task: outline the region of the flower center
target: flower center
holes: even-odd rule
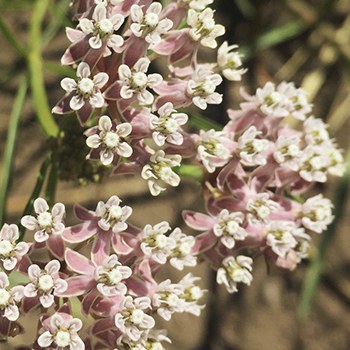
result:
[[[211,81],[209,80],[205,80],[202,85],[203,91],[207,94],[209,95],[214,93],[216,89],[216,85]]]
[[[311,166],[314,170],[319,170],[321,169],[323,164],[322,159],[321,157],[317,156],[313,157],[309,160],[309,162]]]
[[[144,312],[143,311],[139,309],[135,309],[132,313],[131,315],[131,319],[132,323],[136,324],[137,325],[141,323],[143,319]]]
[[[9,241],[5,240],[0,242],[0,256],[9,256],[13,250],[13,244]]]
[[[8,305],[9,301],[11,297],[11,294],[7,291],[4,289],[0,289],[0,306],[4,306]]]
[[[159,175],[160,179],[166,182],[168,182],[170,180],[172,173],[172,169],[170,167],[164,166],[158,171],[158,177]]]
[[[94,84],[92,80],[89,78],[83,78],[79,81],[78,86],[78,88],[81,93],[85,95],[85,94],[88,95],[92,94],[94,88]]]
[[[181,244],[178,249],[181,254],[181,255],[185,256],[189,255],[191,251],[191,246],[187,243],[185,242]]]
[[[119,220],[122,215],[122,208],[120,206],[116,205],[112,205],[109,209],[109,215],[110,219],[115,220]]]
[[[233,220],[226,222],[226,231],[231,235],[232,235],[236,234],[239,228],[239,224],[235,221]]]
[[[122,278],[122,274],[120,272],[117,268],[115,268],[106,274],[108,274],[108,276],[109,280],[112,285],[115,285],[121,282]]]
[[[293,144],[291,145],[289,145],[288,148],[288,154],[292,157],[296,157],[298,155],[299,151],[299,147],[297,145]]]
[[[59,330],[56,335],[55,337],[55,341],[58,347],[66,347],[70,345],[71,344],[71,340],[70,333],[66,330]]]
[[[162,248],[161,249],[166,247],[167,241],[167,237],[165,235],[161,234],[159,235],[157,235],[155,239],[155,243],[158,248]]]
[[[198,286],[195,286],[191,288],[190,287],[189,292],[188,290],[190,296],[192,300],[196,300],[200,299],[202,295],[202,291],[201,290]]]
[[[146,74],[142,72],[137,72],[133,74],[133,79],[132,77],[133,83],[133,85],[137,88],[141,89],[145,87],[147,85],[148,79]]]
[[[112,132],[107,132],[104,139],[104,142],[108,149],[109,148],[114,148],[118,146],[119,142],[119,137],[116,133]]]
[[[215,26],[215,22],[213,18],[204,18],[202,22],[202,26],[205,30],[209,31],[213,30]]]
[[[147,13],[144,18],[144,21],[147,26],[154,27],[159,23],[159,18],[157,14],[153,13]]]
[[[41,228],[46,228],[51,226],[52,224],[52,217],[51,213],[47,212],[43,212],[38,215],[37,220]]]
[[[164,124],[165,128],[169,131],[168,132],[172,133],[176,131],[177,131],[178,125],[176,121],[177,120],[175,120],[171,118],[167,119]]]
[[[169,306],[173,306],[173,307],[177,305],[179,300],[178,296],[176,294],[170,293],[172,294],[169,294],[167,298],[167,302]]]
[[[109,34],[113,32],[114,27],[112,22],[108,19],[102,19],[99,23],[100,30],[105,34]]]
[[[48,274],[41,276],[38,283],[41,290],[45,292],[49,291],[53,288],[54,284],[53,278],[49,275]]]

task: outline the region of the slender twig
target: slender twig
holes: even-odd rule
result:
[[[12,111],[10,117],[6,143],[5,147],[3,167],[1,176],[0,199],[0,228],[2,225],[4,220],[5,214],[6,204],[9,187],[11,176],[14,157],[15,147],[18,127],[23,106],[27,92],[28,87],[28,83],[27,78],[23,77],[19,85],[17,95],[14,102]]]

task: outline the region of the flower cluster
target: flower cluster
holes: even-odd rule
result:
[[[39,198],[34,201],[35,216],[26,215],[21,221],[28,229],[35,232],[33,245],[23,242],[15,243],[18,238],[18,226],[5,224],[1,231],[2,235],[2,261],[5,271],[16,270],[24,276],[17,285],[12,286],[6,272],[0,272],[0,300],[1,324],[5,330],[10,328],[10,322],[18,321],[21,317],[39,306],[46,311],[40,319],[38,326],[39,332],[30,349],[44,348],[71,349],[100,348],[147,348],[148,344],[153,343],[162,348],[161,342],[170,341],[165,335],[164,331],[157,330],[154,316],[158,314],[166,320],[170,320],[172,314],[187,312],[198,316],[203,306],[198,303],[204,292],[197,284],[198,278],[189,273],[175,284],[169,280],[156,281],[156,273],[167,264],[179,270],[197,265],[197,259],[194,253],[195,238],[185,234],[179,227],[172,230],[167,222],[137,228],[127,221],[133,212],[130,206],[122,206],[118,196],[113,196],[105,202],[99,201],[95,211],[76,206],[75,212],[81,223],[71,227],[65,227],[64,222],[65,210],[61,203],[55,204],[51,211],[45,199]],[[58,259],[49,260],[46,264],[35,260],[38,255],[37,251],[45,248]],[[70,302],[61,305],[60,299],[75,297],[80,300],[81,309],[77,316]],[[76,245],[74,249],[67,245],[77,244],[82,248],[90,247],[90,254],[87,258]],[[84,328],[81,314],[94,321]],[[60,247],[48,244],[53,238]],[[63,254],[57,254],[62,248]]]

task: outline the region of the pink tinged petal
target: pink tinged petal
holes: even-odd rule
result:
[[[129,99],[133,97],[134,93],[134,89],[133,91],[129,86],[122,86],[120,90],[120,96],[125,99]]]
[[[65,254],[65,261],[66,261],[69,268],[71,270],[78,273],[92,276],[94,274],[95,268],[94,266],[89,259],[82,255],[77,252],[76,252],[71,249],[67,248]]]
[[[101,48],[102,46],[102,41],[99,35],[95,35],[97,36],[93,36],[89,39],[89,43],[90,47],[96,50]]]
[[[109,255],[110,251],[110,234],[106,232],[101,232],[95,240],[93,244],[92,250],[91,253],[91,259],[96,266],[101,266],[106,259]]]
[[[104,5],[100,4],[101,5],[97,5],[93,13],[93,19],[98,22],[104,19],[106,19],[107,13],[106,7]]]
[[[161,75],[156,73],[154,74],[152,74],[148,75],[148,86],[150,86],[152,88],[162,83],[163,79]]]
[[[88,222],[78,226],[66,228],[64,232],[63,232],[61,236],[66,242],[71,243],[79,243],[89,239],[90,238],[94,235],[96,234],[96,225]]]
[[[106,166],[110,165],[113,161],[114,157],[114,155],[113,151],[109,149],[106,149],[100,152],[100,160],[102,164]]]
[[[52,276],[53,275],[58,273],[60,269],[60,265],[59,261],[55,260],[51,260],[45,267],[45,271],[48,272],[46,273]]]
[[[146,73],[150,64],[150,60],[148,58],[144,57],[142,58],[141,58],[135,63],[134,68],[137,72],[141,72]]]
[[[132,74],[130,69],[127,65],[123,64],[121,65],[120,65],[118,69],[119,79],[127,81],[131,76]]]
[[[125,137],[129,135],[132,131],[132,127],[131,124],[127,123],[122,123],[124,124],[119,124],[116,129],[117,132],[120,136]]]
[[[125,255],[126,255],[132,252],[133,250],[133,248],[128,245],[121,236],[120,234],[114,234],[112,237],[111,241],[113,250],[118,254]]]
[[[7,258],[2,260],[3,262],[3,268],[4,266],[5,270],[7,270],[9,271],[14,269],[18,261],[17,260],[15,257],[9,257],[11,258]]]
[[[22,217],[21,222],[22,225],[26,228],[30,230],[35,230],[35,229],[37,226],[37,219],[34,217],[29,215],[25,215],[27,216]]]
[[[20,285],[16,286],[14,286],[11,290],[12,292],[12,296],[15,302],[19,302],[23,299],[24,295],[24,286]]]
[[[140,6],[136,5],[132,5],[130,11],[130,16],[133,22],[141,22],[143,18],[143,12]]]
[[[60,203],[56,203],[53,207],[52,210],[52,214],[53,216],[56,220],[59,219],[61,220],[64,216],[65,214],[65,208],[64,204]]]
[[[103,106],[105,102],[104,98],[101,92],[98,92],[96,93],[90,97],[89,101],[92,107],[93,106],[95,108],[99,108],[103,107]]]
[[[74,208],[74,213],[78,219],[82,220],[83,221],[88,221],[92,220],[95,216],[94,213],[79,205],[75,205]]]
[[[64,280],[59,278],[55,280],[55,284],[54,288],[55,290],[54,295],[62,293],[66,291],[68,287],[68,283]]]
[[[47,241],[49,237],[48,233],[44,232],[46,231],[41,230],[36,232],[35,232],[34,236],[34,240],[39,243]]]
[[[86,18],[83,18],[79,20],[79,26],[82,31],[87,34],[92,33],[94,30],[94,25],[91,20],[90,20]]]
[[[39,297],[37,296],[35,297],[29,297],[31,298],[25,297],[23,300],[21,306],[21,312],[25,314],[28,313],[28,312],[39,304]]]
[[[70,108],[75,111],[79,110],[80,109],[84,106],[85,102],[84,98],[81,96],[76,95],[72,97],[69,103]]]
[[[24,296],[30,298],[36,297],[37,295],[37,290],[34,284],[32,283],[30,283],[24,287]]]
[[[64,256],[64,248],[65,250],[64,242],[61,236],[59,236],[51,235],[47,241],[47,247],[52,254],[57,258],[60,260],[63,260]]]
[[[41,335],[40,336],[37,340],[38,343],[40,347],[45,348],[49,347],[52,343],[53,341],[53,336],[48,330]]]
[[[119,51],[119,49],[124,43],[124,39],[119,35],[112,35],[109,39],[107,43],[109,47],[110,47],[115,51]]]
[[[119,155],[126,158],[130,157],[132,155],[133,151],[132,147],[125,142],[122,143],[118,145],[117,151],[118,155]]]
[[[71,92],[75,90],[77,86],[77,85],[76,81],[70,78],[65,78],[60,82],[62,89],[63,89],[67,92]]]
[[[79,30],[67,27],[66,30],[66,35],[70,42],[71,41],[72,43],[80,40],[82,40],[85,36],[86,35]]]
[[[86,141],[87,146],[91,148],[96,149],[101,145],[101,140],[99,136],[100,135],[94,134],[96,135],[92,135],[87,138]]]
[[[215,223],[215,220],[209,216],[201,213],[198,213],[190,211],[184,211],[182,215],[184,220],[188,226],[196,230],[201,231],[205,231],[211,229]]]
[[[11,321],[16,321],[19,317],[19,311],[17,306],[15,305],[9,305],[5,308],[4,313],[4,317]]]
[[[85,316],[87,316],[90,312],[90,310],[93,305],[95,301],[99,296],[99,294],[96,290],[92,290],[84,296],[84,297],[81,304],[82,304],[82,310]]]
[[[94,279],[88,276],[77,276],[69,278],[65,281],[68,283],[68,287],[66,291],[62,293],[57,293],[57,296],[66,297],[78,296],[83,295],[90,291],[91,289],[95,287],[96,283]]]
[[[96,86],[101,89],[104,85],[108,82],[109,78],[108,74],[104,72],[99,72],[101,73],[98,73],[94,76],[93,81],[95,85]]]
[[[84,62],[81,62],[78,66],[76,75],[80,78],[87,78],[89,77],[91,73],[90,68],[88,64]]]
[[[48,308],[52,306],[54,303],[54,296],[50,294],[44,294],[39,297],[39,299],[41,304],[44,308]]]
[[[106,132],[110,131],[112,127],[112,123],[110,118],[108,116],[104,115],[99,119],[99,129],[104,131]]]
[[[142,90],[137,96],[138,101],[143,105],[151,105],[153,103],[154,99],[154,98],[153,94],[146,90]]]
[[[49,210],[49,207],[46,201],[42,198],[38,198],[34,201],[34,205],[33,206],[36,213],[39,214],[45,212]]]
[[[41,270],[39,266],[35,264],[29,266],[28,271],[28,275],[31,280],[33,280],[39,278],[40,274],[41,274]]]
[[[73,318],[70,323],[69,328],[69,329],[71,332],[76,333],[82,328],[83,324],[81,320],[77,318]]]
[[[19,242],[16,246],[15,250],[18,255],[22,256],[26,254],[27,254],[27,253],[29,249],[29,245],[27,243],[23,242]]]

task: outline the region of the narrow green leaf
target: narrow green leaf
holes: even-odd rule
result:
[[[21,114],[27,93],[28,85],[27,79],[24,76],[20,82],[16,97],[15,99],[10,117],[6,143],[5,148],[3,166],[1,177],[0,198],[0,227],[3,225],[5,216],[7,198],[11,176],[13,163],[17,132]]]
[[[43,63],[43,67],[49,71],[60,76],[65,77],[76,78],[76,74],[74,70],[74,69],[69,66],[63,66],[59,64],[56,62],[45,60]]]
[[[41,54],[42,46],[41,26],[46,14],[49,1],[37,0],[32,13],[32,17],[30,25],[29,43],[30,51],[28,55],[31,87],[34,105],[38,120],[42,128],[47,136],[56,137],[58,133],[58,127],[54,120],[49,107],[45,87],[43,73],[42,52]]]
[[[176,172],[179,176],[184,177],[188,177],[193,179],[197,181],[202,181],[204,177],[204,173],[202,167],[193,165],[186,165],[184,164],[179,167],[175,169]]]
[[[201,115],[191,114],[189,117],[189,124],[190,124],[199,129],[205,130],[206,131],[211,129],[218,130],[216,131],[222,130],[223,126],[216,122],[217,121],[212,120],[207,117]]]
[[[0,30],[7,41],[21,56],[25,57],[27,53],[26,50],[20,43],[17,39],[15,35],[12,31],[2,19],[0,16]]]
[[[334,212],[335,219],[329,227],[327,231],[323,234],[319,243],[317,251],[306,274],[305,281],[302,290],[298,310],[299,317],[304,318],[304,319],[309,315],[317,288],[320,282],[325,266],[326,256],[327,250],[335,236],[338,225],[346,210],[346,203],[348,196],[350,187],[350,151],[349,149],[346,159],[346,170],[335,191],[335,197],[333,201],[335,205]]]

